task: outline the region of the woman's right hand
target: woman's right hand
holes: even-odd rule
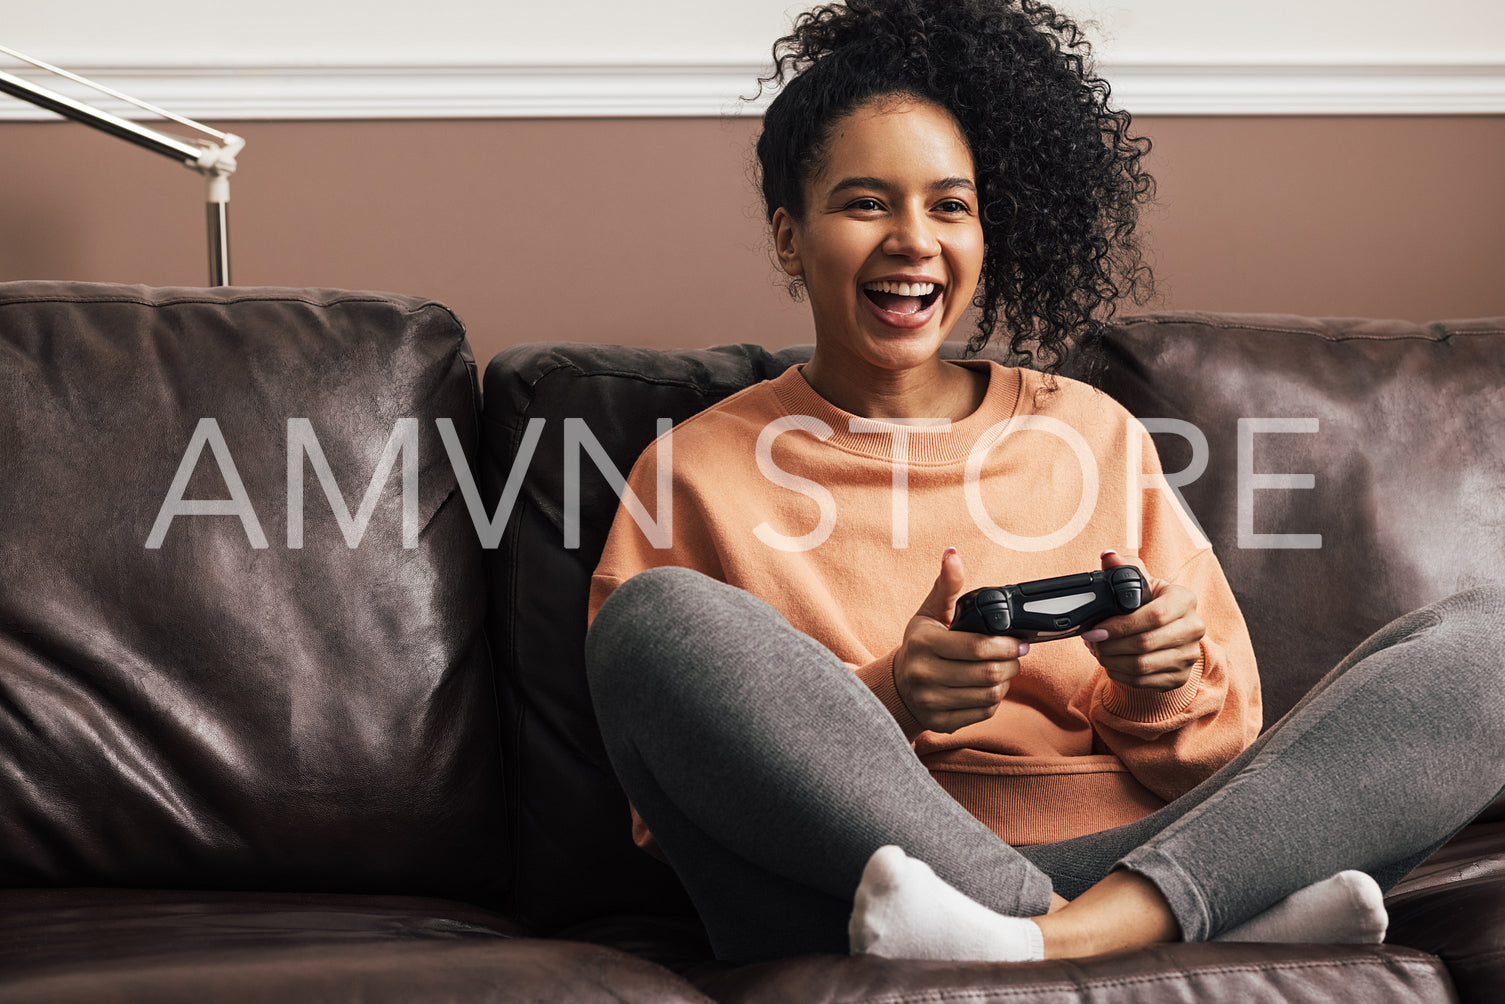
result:
[[[1018,658],[1027,652],[1029,645],[1014,638],[949,630],[955,604],[966,588],[962,561],[954,548],[948,548],[942,557],[940,571],[928,596],[908,625],[894,659],[894,679],[900,697],[922,728],[947,734],[992,717],[1005,697],[1011,680],[1020,670]]]

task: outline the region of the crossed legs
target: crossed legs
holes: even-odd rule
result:
[[[1505,734],[1486,709],[1499,704],[1505,590],[1469,592],[1397,621],[1363,645],[1258,742],[1198,789],[1137,823],[1060,843],[1015,849],[1004,843],[946,794],[921,766],[886,710],[841,662],[759,600],[686,569],[648,571],[623,585],[604,605],[586,641],[591,687],[607,748],[624,787],[697,904],[719,956],[746,961],[805,953],[848,951],[848,921],[865,869],[880,846],[895,845],[988,913],[1011,919],[1045,915],[1054,890],[1078,902],[1038,922],[1049,943],[1078,938],[1085,948],[1129,892],[1157,896],[1186,940],[1217,938],[1297,891],[1345,869],[1363,869],[1388,887],[1464,824],[1504,786]]]

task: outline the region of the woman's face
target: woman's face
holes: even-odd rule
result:
[[[805,219],[797,220],[780,208],[773,219],[776,253],[787,274],[803,277],[814,315],[818,353],[835,363],[899,370],[930,362],[973,298],[983,258],[983,240],[972,156],[958,125],[944,109],[914,98],[874,99],[833,124],[828,154],[818,174],[807,181]]]

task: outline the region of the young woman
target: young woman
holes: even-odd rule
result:
[[[628,484],[651,512],[662,484],[674,493],[670,540],[650,540],[626,511],[619,515],[593,582],[587,660],[606,747],[637,813],[639,842],[665,856],[686,884],[721,956],[742,961],[847,949],[913,958],[1020,959],[1079,955],[1167,940],[1380,940],[1386,922],[1380,895],[1505,787],[1505,726],[1479,712],[1499,702],[1502,591],[1465,593],[1389,626],[1338,667],[1291,715],[1261,735],[1258,676],[1244,623],[1210,547],[1158,484],[1153,444],[1125,410],[1081,383],[1052,376],[1068,351],[1089,351],[1100,322],[1147,278],[1134,239],[1135,212],[1152,189],[1125,114],[1111,111],[1075,26],[1034,0],[851,0],[810,12],[774,47],[780,87],[757,145],[775,256],[812,305],[817,343],[810,361],[686,421],[641,458]],[[1150,575],[1151,601],[1075,640],[1035,645],[948,629],[964,590],[1128,563]],[[940,359],[941,343],[975,303],[978,349],[998,330],[1045,371]]]

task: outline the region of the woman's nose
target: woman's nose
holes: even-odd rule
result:
[[[941,252],[940,242],[932,222],[924,212],[904,212],[893,216],[893,225],[883,244],[883,250],[890,255],[914,259],[933,257]]]

